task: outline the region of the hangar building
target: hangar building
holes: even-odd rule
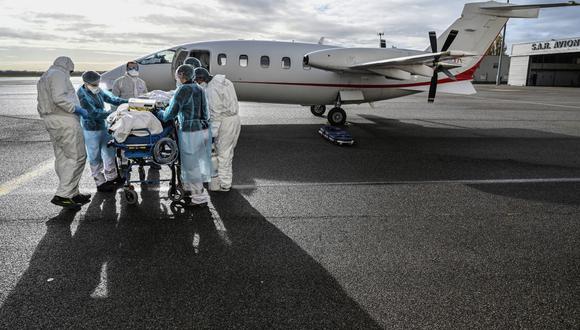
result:
[[[575,38],[563,39],[528,43],[514,44],[512,47],[512,53],[509,74],[508,85],[517,86],[537,86],[580,87],[580,37]]]

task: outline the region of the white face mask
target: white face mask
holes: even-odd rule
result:
[[[98,87],[87,86],[87,87],[93,94],[97,94],[102,90]]]
[[[139,75],[139,71],[135,70],[130,70],[126,72],[129,73],[127,74],[133,77],[138,77]]]
[[[199,84],[202,88],[206,89],[208,85],[207,82],[203,82]]]

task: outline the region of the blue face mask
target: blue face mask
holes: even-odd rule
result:
[[[182,81],[177,80],[179,81],[176,81],[176,88],[179,88],[184,85],[180,82]]]

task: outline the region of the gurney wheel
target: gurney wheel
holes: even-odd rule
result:
[[[153,148],[153,152],[152,153],[155,163],[162,165],[169,164],[175,162],[178,156],[178,147],[177,143],[173,140],[169,138],[165,137],[156,142]]]
[[[170,209],[173,214],[176,215],[183,215],[185,212],[185,204],[184,204],[181,202],[172,202],[170,205]]]
[[[170,200],[176,202],[182,200],[185,194],[184,190],[180,187],[171,187],[168,192],[168,196]]]
[[[132,205],[136,204],[138,201],[138,194],[134,190],[128,189],[124,189],[124,193],[127,204]]]

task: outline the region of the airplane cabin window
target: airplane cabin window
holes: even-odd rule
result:
[[[261,67],[266,68],[268,68],[270,65],[270,58],[267,56],[262,56],[260,60],[260,63]]]
[[[311,68],[311,66],[309,65],[307,65],[303,63],[303,69],[306,70],[310,70]]]
[[[288,57],[283,57],[282,60],[282,68],[285,69],[290,69],[291,67],[291,59]]]
[[[148,56],[145,58],[138,61],[137,62],[141,65],[162,64],[168,63],[172,63],[175,55],[175,51],[171,50],[165,50],[167,51],[162,51]]]
[[[247,67],[248,65],[248,56],[246,55],[240,55],[239,58],[239,63],[241,67]]]
[[[223,66],[225,66],[227,63],[227,58],[226,54],[221,53],[220,55],[219,53],[217,60],[218,58],[218,65]]]

